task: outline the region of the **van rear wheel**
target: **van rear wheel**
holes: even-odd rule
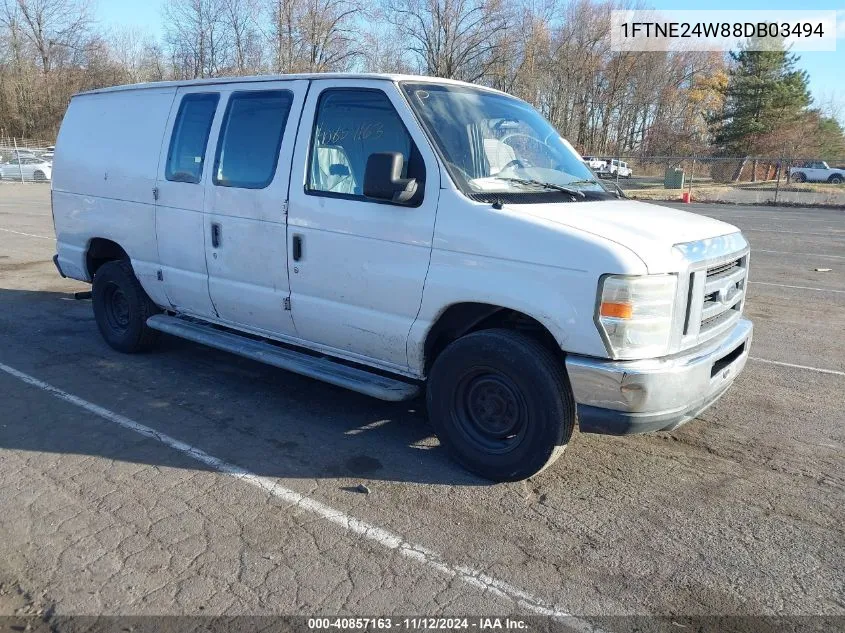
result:
[[[158,339],[158,332],[146,326],[146,319],[160,311],[146,294],[136,277],[129,261],[124,259],[108,262],[102,265],[95,274],[92,289],[92,300],[95,319],[102,336],[112,348],[125,353],[145,351],[151,348]]]
[[[573,397],[562,360],[535,340],[519,332],[501,329],[492,329],[472,333],[453,342],[437,358],[431,370],[427,390],[427,405],[431,422],[440,440],[455,460],[472,472],[493,481],[514,481],[524,479],[540,472],[557,459],[570,439],[576,417]]]

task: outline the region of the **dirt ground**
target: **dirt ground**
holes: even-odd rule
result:
[[[699,202],[760,205],[777,204],[799,206],[845,207],[845,185],[822,183],[777,183],[773,181],[753,183],[724,184],[714,183],[710,180],[692,180],[692,186],[686,185],[684,189],[664,189],[662,179],[654,178],[635,178],[629,181],[620,181],[620,186],[628,196],[636,199],[650,201],[680,201],[683,192],[690,192],[693,200]]]

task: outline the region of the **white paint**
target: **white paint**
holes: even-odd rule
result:
[[[404,557],[430,568],[450,579],[456,579],[481,590],[512,601],[524,609],[536,614],[565,619],[569,626],[583,632],[603,633],[588,622],[573,616],[562,608],[547,602],[494,577],[466,566],[449,564],[436,552],[407,541],[400,535],[356,518],[320,502],[306,495],[284,487],[269,477],[260,476],[207,453],[196,447],[60,389],[7,365],[0,363],[0,370],[63,401],[74,405],[102,419],[161,443],[221,473],[231,476],[255,487],[295,507],[306,511],[389,550],[395,550]]]
[[[302,122],[292,160],[288,213],[288,241],[297,233],[303,240],[303,259],[288,264],[293,318],[299,336],[319,344],[359,354],[396,365],[408,366],[407,338],[418,313],[427,277],[437,214],[443,208],[438,160],[398,87],[385,81],[328,77],[311,83],[302,113]],[[307,182],[313,135],[312,128],[322,96],[330,89],[358,89],[379,91],[385,96],[380,109],[352,115],[345,125],[351,130],[364,125],[384,130],[367,140],[366,151],[375,152],[393,151],[413,141],[425,166],[426,177],[422,200],[417,207],[393,206],[370,200],[334,198],[307,194],[302,184]],[[347,161],[344,147],[349,141],[340,141],[339,150]],[[461,213],[463,209],[456,207],[441,212]],[[361,173],[354,174],[360,191]],[[401,133],[402,124],[410,139]]]
[[[204,169],[205,191],[202,232],[210,237],[213,223],[220,227],[222,243],[216,248],[210,239],[205,239],[205,260],[208,273],[208,292],[219,320],[234,324],[290,336],[297,336],[290,310],[281,309],[289,294],[286,212],[283,202],[287,197],[290,169],[279,169],[267,187],[256,189],[214,185],[212,169]],[[308,85],[308,81],[269,81],[260,83],[234,83],[221,87],[217,115],[212,126],[209,156],[223,152],[218,139],[216,151],[213,145],[225,127],[224,112],[233,108],[233,97],[259,89],[263,91],[278,91],[291,97],[290,111],[282,137],[281,149],[278,164],[290,165],[299,121],[295,114],[301,111]],[[259,253],[263,264],[257,267],[255,258],[243,256],[249,252]],[[159,183],[165,180],[164,164],[159,169]],[[169,134],[165,134],[165,143],[169,145]]]
[[[712,243],[739,232],[731,224],[667,207],[626,200],[515,205],[497,210],[490,204],[471,201],[452,182],[392,76],[324,75],[161,84],[82,94],[72,98],[57,141],[54,210],[59,262],[66,275],[88,282],[85,251],[92,237],[108,238],[123,246],[146,293],[160,306],[247,332],[259,330],[272,338],[296,336],[310,349],[318,348],[338,357],[356,356],[374,368],[397,367],[400,374],[424,377],[424,341],[437,318],[454,303],[481,302],[521,311],[541,322],[568,353],[604,357],[608,353],[593,320],[598,279],[604,274],[687,273],[690,265],[672,246],[697,241]],[[425,194],[419,207],[398,207],[357,199],[317,197],[303,193],[317,102],[322,89],[334,87],[383,90],[416,145],[426,168]],[[291,89],[294,97],[274,179],[266,189],[252,190],[215,186],[212,176],[227,99],[234,90]],[[195,158],[205,166],[198,183],[168,181],[164,176],[172,133],[183,96],[192,92],[220,94],[204,155]],[[303,235],[303,260],[293,263],[284,244],[296,234]],[[222,226],[221,248],[208,246],[212,219]],[[289,312],[282,307],[289,293],[292,306]]]
[[[603,275],[677,274],[682,280],[717,257],[744,255],[748,243],[735,226],[702,215],[632,200],[603,199],[589,201],[494,205],[471,200],[454,183],[397,83],[390,76],[322,75],[217,80],[129,87],[77,95],[71,101],[57,141],[53,204],[59,265],[67,276],[88,281],[86,250],[92,238],[107,238],[124,248],[146,293],[160,307],[281,341],[295,337],[301,346],[416,378],[425,378],[425,341],[438,319],[455,304],[484,303],[521,312],[540,322],[568,354],[608,358],[607,349],[594,322],[598,284]],[[294,97],[273,181],[264,190],[221,186],[212,178],[228,101],[233,91],[288,88]],[[425,167],[424,194],[416,207],[379,204],[365,197],[308,195],[304,188],[314,170],[308,158],[321,149],[349,151],[358,158],[394,147],[394,134],[415,145]],[[410,139],[383,106],[371,113],[386,134],[367,136],[366,146],[344,145],[345,139],[359,143],[365,137],[324,137],[313,154],[315,118],[323,91],[332,88],[379,90],[387,97]],[[180,164],[204,166],[196,181],[167,180],[165,167],[183,98],[196,92],[219,94],[206,146],[178,159]],[[655,357],[682,351],[679,320],[669,344],[654,353]],[[296,235],[303,237],[303,256],[294,262],[287,246]],[[221,226],[220,246],[210,245],[212,222]],[[675,301],[681,306],[687,297],[680,283]],[[570,147],[574,165],[582,165]]]
[[[753,281],[753,280],[748,283],[754,284],[795,289],[799,289],[840,294],[845,294],[845,290],[841,290],[825,288],[812,287],[795,285],[791,285],[768,282]]]
[[[803,224],[809,222],[823,222],[830,223],[832,219],[837,219],[839,218],[820,217],[796,215],[786,215],[781,212],[777,212],[771,215],[749,215],[741,213],[717,213],[709,211],[704,215],[725,221],[752,221],[775,222],[785,224],[794,222]]]
[[[769,364],[787,367],[805,370],[814,371],[820,373],[842,376],[845,376],[845,372],[841,371],[802,365],[776,361],[754,357],[748,357],[754,361]]]
[[[804,253],[792,252],[754,248],[753,251],[755,253],[760,252],[778,254],[783,254],[810,257],[816,257],[838,259],[845,259],[845,256],[828,255],[816,253]]]
[[[790,231],[778,229],[773,229],[751,228],[746,227],[741,230],[745,231],[758,232],[776,233],[800,235],[811,236],[834,237],[840,237],[839,232],[845,237],[845,233],[836,229],[829,229],[829,232],[825,233],[800,231]],[[838,235],[831,235],[832,232]]]
[[[26,233],[4,228],[0,228],[0,231],[34,238],[50,240],[56,241],[54,237],[44,236]]]
[[[355,429],[351,429],[345,432],[346,435],[356,435],[364,433],[371,430],[375,430],[391,422],[387,419],[385,419],[372,422],[362,426]]]

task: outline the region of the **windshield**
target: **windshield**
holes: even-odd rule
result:
[[[606,194],[606,190],[576,152],[541,115],[528,104],[512,97],[466,86],[403,82],[402,86],[413,108],[435,143],[457,185],[466,193],[477,199],[477,194],[540,194],[576,192],[581,199],[581,194],[591,192]]]

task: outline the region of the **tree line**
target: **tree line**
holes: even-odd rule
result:
[[[805,155],[844,150],[842,131],[835,119],[812,108],[806,93],[806,76],[798,78],[805,88],[778,99],[762,99],[763,105],[749,114],[742,104],[761,95],[742,96],[736,81],[752,84],[741,60],[710,52],[636,53],[611,51],[609,35],[611,9],[628,8],[627,0],[289,0],[167,0],[162,11],[162,37],[131,28],[106,29],[97,23],[88,0],[0,0],[0,136],[54,139],[70,97],[77,92],[116,84],[252,74],[337,71],[417,73],[470,81],[494,87],[523,98],[539,109],[582,153],[601,155],[678,155],[782,151],[788,135],[790,151]],[[745,124],[731,128],[734,118],[769,117],[776,110],[786,114],[765,130]],[[786,53],[779,68],[765,70],[763,82],[780,82],[795,63]]]

